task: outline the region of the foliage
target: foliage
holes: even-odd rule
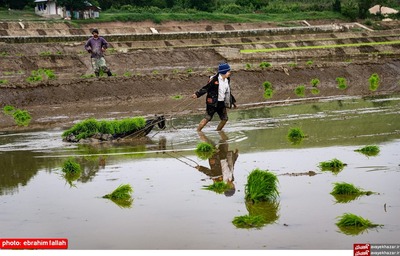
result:
[[[7,84],[8,82],[8,80],[6,79],[0,79],[0,84]]]
[[[359,152],[365,155],[370,156],[375,156],[379,154],[380,150],[378,146],[374,145],[368,145],[364,147],[359,149],[354,150],[355,152]]]
[[[273,66],[268,62],[261,62],[259,65],[260,68],[262,69],[267,68]]]
[[[22,110],[18,109],[14,111],[12,115],[14,119],[14,120],[18,126],[28,126],[32,118],[28,111],[24,110]]]
[[[279,190],[278,192],[277,186],[279,182],[277,176],[271,172],[262,170],[257,168],[250,173],[247,178],[247,183],[245,186],[245,200],[253,202],[268,201],[272,201],[276,199],[279,195]]]
[[[369,90],[372,91],[376,91],[378,88],[380,83],[380,79],[378,74],[376,73],[372,74],[369,78]]]
[[[274,92],[272,85],[269,81],[265,81],[263,84],[264,89],[264,93],[263,95],[265,99],[268,99],[272,97]]]
[[[117,134],[130,133],[141,129],[145,127],[146,120],[142,117],[135,117],[133,118],[126,118],[121,120],[117,120],[107,121],[105,120],[99,121],[93,118],[86,119],[76,124],[69,129],[63,132],[62,137],[64,138],[72,134],[78,140],[90,137],[97,133],[108,134]]]
[[[316,78],[315,78],[313,79],[312,79],[310,83],[311,83],[312,87],[316,87],[320,84],[320,80]]]
[[[205,160],[211,157],[215,152],[215,147],[209,143],[205,142],[200,142],[197,146],[195,150],[196,155],[200,158],[200,159]]]
[[[278,211],[279,209],[279,202],[275,201],[266,201],[254,203],[246,201],[246,208],[248,211],[250,216],[258,216],[256,215],[262,216],[264,225],[276,223],[279,217]]]
[[[362,218],[361,216],[358,216],[354,214],[348,213],[346,213],[339,217],[339,221],[335,224],[338,226],[343,227],[368,227],[366,228],[372,227],[376,227],[380,225],[376,224],[375,224],[370,221],[370,220]]]
[[[330,161],[324,161],[319,163],[319,167],[320,167],[322,171],[324,171],[328,170],[333,172],[336,173],[340,172],[346,165],[341,161],[335,158]]]
[[[12,115],[13,111],[14,113],[15,108],[13,106],[7,105],[8,106],[4,106],[3,109],[3,113],[7,115]]]
[[[212,184],[207,186],[204,186],[203,189],[213,191],[216,193],[221,194],[225,192],[227,190],[231,189],[231,185],[230,187],[226,182],[222,181],[217,181]]]
[[[64,161],[63,165],[62,170],[65,174],[74,174],[81,173],[82,170],[80,165],[72,158],[70,158],[65,161]]]
[[[288,131],[287,139],[294,144],[298,144],[306,137],[301,128],[293,127],[295,128],[290,128],[289,133]]]
[[[338,86],[336,87],[342,90],[345,90],[347,87],[347,80],[345,78],[341,77],[337,77],[336,80]]]
[[[305,95],[305,85],[300,85],[296,87],[295,90],[295,94],[300,97],[304,97]]]
[[[117,188],[112,192],[112,193],[104,195],[103,198],[112,200],[117,205],[122,208],[131,208],[133,200],[131,196],[133,190],[130,184],[121,185]]]
[[[43,68],[36,70],[31,71],[31,77],[30,75],[27,79],[27,82],[37,82],[48,79],[55,79],[56,77],[53,71],[49,69],[41,69]]]
[[[358,198],[359,197],[363,195],[370,195],[374,193],[375,192],[369,191],[364,191],[359,188],[356,187],[352,184],[351,184],[343,182],[341,183],[334,183],[334,187],[331,193],[330,194],[335,197],[337,203],[347,203]]]
[[[233,219],[232,223],[238,228],[261,228],[263,225],[264,227],[264,221],[262,216],[258,215],[253,215],[255,216],[249,215],[245,215],[241,216],[238,216]]]

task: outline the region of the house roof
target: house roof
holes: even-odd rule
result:
[[[43,2],[47,2],[47,0],[35,0],[34,2],[36,3]]]

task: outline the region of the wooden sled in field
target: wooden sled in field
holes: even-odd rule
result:
[[[91,118],[92,119],[87,119],[76,124],[62,134],[63,141],[75,143],[97,143],[111,141],[116,141],[124,139],[133,139],[142,138],[149,134],[156,125],[157,125],[159,129],[165,129],[165,120],[164,116],[156,116],[150,119],[145,119],[142,117],[126,118],[121,120],[101,121]]]

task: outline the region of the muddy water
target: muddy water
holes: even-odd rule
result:
[[[245,110],[232,110],[224,134],[214,131],[218,120],[211,122],[204,130],[203,138],[194,130],[202,116],[194,116],[169,120],[166,130],[161,131],[155,128],[144,141],[92,147],[66,144],[61,141],[62,130],[41,131],[28,133],[0,134],[0,237],[18,237],[31,238],[46,237],[69,238],[69,249],[308,249],[339,249],[352,250],[353,243],[397,243],[400,236],[400,97],[363,99],[347,98],[295,105],[269,106]],[[231,223],[235,217],[249,214],[252,210],[244,201],[244,190],[248,174],[256,168],[269,170],[278,175],[280,195],[276,203],[261,210],[269,220],[261,229],[238,229]],[[198,165],[209,169],[209,161],[200,159],[193,151],[202,138],[239,153],[234,168],[235,194],[226,196],[202,188],[213,183],[209,176],[194,167]],[[343,213],[352,213],[384,226],[350,234],[339,229],[335,224]],[[339,203],[330,193],[335,182],[346,182],[378,194],[363,196],[346,203]],[[131,207],[124,207],[101,197],[117,188],[121,184],[130,184],[134,191]],[[85,169],[78,179],[66,179],[61,170],[63,162],[71,156]],[[336,158],[348,165],[338,173],[319,170],[318,163]],[[298,144],[292,144],[286,137],[291,127],[300,127],[308,137]],[[353,151],[367,145],[379,145],[380,154],[369,157]],[[310,170],[317,174],[309,175]]]

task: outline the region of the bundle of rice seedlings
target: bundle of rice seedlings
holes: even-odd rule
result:
[[[339,160],[335,158],[330,161],[326,161],[322,162],[319,163],[319,167],[320,167],[322,171],[324,171],[328,170],[333,172],[336,173],[340,172],[346,165],[347,164],[345,164]]]
[[[197,146],[195,152],[198,157],[203,160],[209,159],[215,152],[215,150],[214,146],[209,143],[205,142],[200,142]]]
[[[301,129],[297,127],[293,127],[295,128],[290,128],[289,133],[288,131],[287,139],[294,144],[298,144],[306,137]]]
[[[132,204],[133,200],[131,196],[131,194],[133,191],[132,186],[128,184],[122,185],[122,184],[111,193],[103,196],[103,198],[109,199],[113,201],[115,203],[122,208],[130,208]]]
[[[369,191],[364,191],[359,188],[356,187],[352,184],[351,184],[343,182],[341,183],[334,183],[334,187],[331,193],[335,198],[338,203],[347,203],[358,198],[359,197],[363,195],[370,195],[374,193],[375,192]]]
[[[72,174],[81,173],[81,166],[72,158],[68,158],[63,164],[62,171],[67,174]]]
[[[279,195],[279,192],[277,188],[278,180],[276,175],[268,171],[264,171],[257,168],[252,171],[249,175],[247,179],[247,183],[245,186],[245,199],[252,202],[267,201],[271,201],[276,200]]]
[[[342,232],[348,235],[357,235],[365,231],[366,229],[371,228],[377,227],[382,225],[372,223],[370,220],[362,218],[363,217],[359,216],[350,213],[346,213],[339,217],[338,218],[339,220],[336,224],[340,229]]]
[[[378,146],[374,145],[368,145],[364,147],[359,149],[354,150],[355,152],[359,152],[365,155],[370,156],[375,156],[379,154],[380,150]]]
[[[264,221],[262,216],[258,215],[253,216],[249,215],[245,215],[241,216],[238,216],[233,219],[232,223],[238,228],[260,228],[264,226]]]

